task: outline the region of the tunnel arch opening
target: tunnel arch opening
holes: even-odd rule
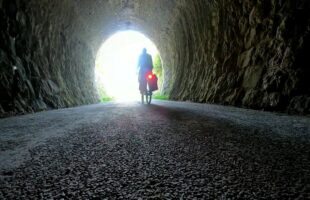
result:
[[[154,42],[141,32],[134,30],[123,30],[114,33],[104,40],[97,52],[95,63],[95,81],[99,97],[101,101],[108,101],[112,100],[125,101],[133,101],[139,99],[137,68],[138,58],[141,53],[143,48],[146,48],[148,52],[153,58],[153,62],[156,67],[153,71],[159,75],[162,83],[163,76],[162,74],[163,68],[161,64],[162,62],[159,51]]]

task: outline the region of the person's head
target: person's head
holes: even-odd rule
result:
[[[142,51],[143,54],[146,54],[147,53],[147,49],[145,48],[143,48]]]

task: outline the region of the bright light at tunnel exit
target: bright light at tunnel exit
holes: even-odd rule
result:
[[[138,100],[140,97],[138,86],[138,81],[137,68],[138,58],[141,53],[143,48],[147,49],[148,53],[152,55],[153,59],[158,52],[156,47],[151,40],[142,34],[138,32],[134,31],[125,31],[121,32],[118,32],[106,40],[98,51],[96,59],[96,66],[95,70],[96,76],[96,82],[98,91],[103,88],[107,95],[121,101],[127,101]]]

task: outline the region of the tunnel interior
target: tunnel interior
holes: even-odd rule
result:
[[[264,110],[304,114],[310,114],[310,75],[308,54],[310,46],[310,12],[310,2],[306,0],[286,0],[282,1],[270,0],[241,1],[229,0],[201,0],[197,1],[177,0],[146,1],[140,0],[97,0],[91,1],[81,0],[48,1],[26,0],[0,0],[0,82],[0,115],[4,116],[94,103],[98,102],[94,74],[96,54],[102,42],[118,31],[135,30],[144,34],[156,44],[163,62],[165,79],[161,93],[169,95],[172,100],[177,100],[220,104]]]

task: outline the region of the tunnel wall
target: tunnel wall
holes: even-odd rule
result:
[[[264,110],[281,111],[287,111],[293,113],[310,113],[309,60],[307,53],[310,47],[309,35],[310,23],[309,1],[305,0],[296,1],[292,0],[280,1],[273,0],[255,1],[245,0],[241,1],[231,0],[221,0],[217,1],[192,1],[179,9],[179,17],[173,26],[174,49],[176,53],[173,69],[174,76],[172,80],[171,98],[177,100],[189,100],[197,102],[204,102],[224,104]]]
[[[0,36],[0,59],[0,94],[1,98],[0,103],[0,115],[13,115],[17,113],[23,113],[56,108],[60,108],[97,102],[97,99],[94,84],[94,58],[92,50],[83,40],[79,38],[69,28],[73,26],[77,16],[76,9],[71,5],[70,1],[34,1],[4,0],[0,2],[0,21],[1,25]],[[13,67],[15,65],[17,69],[14,76]]]
[[[168,94],[171,99],[230,105],[256,109],[305,114],[310,114],[309,64],[308,53],[310,49],[309,29],[310,9],[308,0],[198,0],[194,1],[184,0],[115,0],[111,1],[67,0],[50,1],[46,0],[0,0],[0,21],[1,25],[0,36],[0,115],[21,113],[73,106],[97,102],[97,96],[94,83],[94,66],[96,53],[104,40],[119,30],[132,30],[141,31],[153,41],[160,51],[164,69],[164,79],[163,93]],[[13,65],[18,69],[14,79]]]

